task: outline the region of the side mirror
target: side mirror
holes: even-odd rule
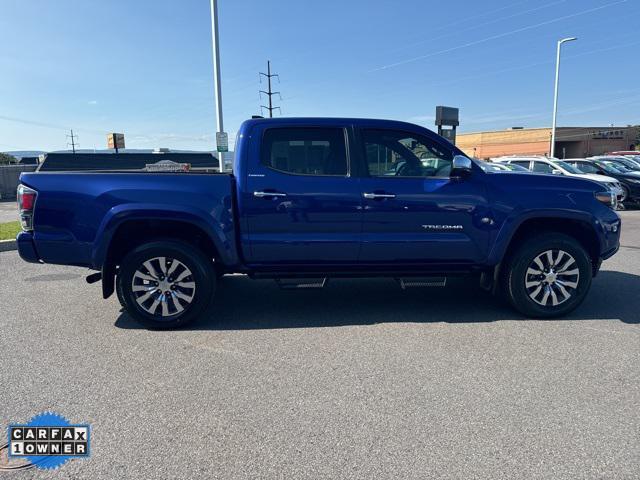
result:
[[[452,177],[459,176],[465,176],[469,175],[472,171],[472,161],[468,157],[461,155],[455,155],[452,162],[451,175]]]
[[[552,172],[552,174],[557,175],[562,175],[562,171],[557,169],[553,169]]]

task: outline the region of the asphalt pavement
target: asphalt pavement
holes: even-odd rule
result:
[[[15,200],[13,201],[0,201],[0,223],[2,223],[19,220],[17,205]]]
[[[145,331],[122,312],[116,299],[101,300],[100,285],[85,283],[86,269],[22,263],[16,252],[0,253],[0,411],[2,423],[25,422],[38,412],[53,410],[78,423],[92,424],[92,457],[71,461],[55,472],[29,470],[5,475],[9,478],[139,479],[198,478],[362,478],[500,478],[509,479],[640,478],[640,211],[623,212],[623,246],[617,255],[605,262],[584,304],[564,320],[529,321],[467,281],[452,282],[444,288],[402,290],[390,280],[334,280],[323,291],[280,291],[274,283],[233,276],[222,279],[211,315],[186,330],[163,332]]]

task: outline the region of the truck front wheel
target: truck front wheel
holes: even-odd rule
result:
[[[141,245],[127,254],[121,263],[117,279],[117,288],[119,296],[127,311],[136,321],[151,329],[169,329],[183,326],[195,320],[204,313],[209,304],[215,289],[216,276],[212,260],[208,258],[198,249],[186,243],[172,240],[162,240]]]
[[[592,279],[592,267],[590,257],[582,245],[572,237],[562,234],[548,233],[533,237],[520,246],[509,259],[503,277],[503,289],[509,301],[515,309],[528,316],[536,318],[548,318],[561,316],[575,309],[584,299],[590,287]]]

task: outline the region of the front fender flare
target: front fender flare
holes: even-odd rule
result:
[[[513,238],[518,230],[525,222],[536,219],[541,220],[547,219],[556,220],[575,220],[589,225],[597,236],[600,249],[602,249],[602,241],[601,237],[602,227],[595,217],[587,212],[564,209],[537,209],[524,212],[515,212],[506,218],[498,232],[487,260],[488,265],[496,265],[501,262]]]

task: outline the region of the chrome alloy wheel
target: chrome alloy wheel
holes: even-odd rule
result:
[[[139,306],[148,313],[155,316],[169,317],[183,312],[193,301],[196,285],[191,271],[180,261],[166,257],[155,257],[144,262],[134,273],[131,286],[134,297]]]
[[[620,203],[621,203],[627,200],[629,195],[629,191],[627,187],[623,185],[622,187],[621,185],[622,194],[618,201]]]
[[[527,269],[525,276],[525,287],[528,295],[536,303],[543,306],[557,306],[569,300],[575,292],[579,283],[579,269],[574,257],[565,251],[557,249],[553,249],[544,252],[535,257]]]

